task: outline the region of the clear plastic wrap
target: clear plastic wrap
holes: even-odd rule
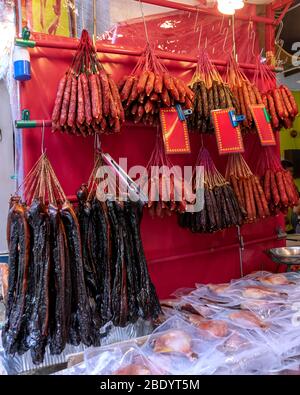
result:
[[[97,374],[105,375],[157,375],[162,374],[159,368],[152,364],[150,360],[145,356],[140,348],[134,344],[125,346],[117,345],[109,350],[102,352],[98,352],[97,356],[90,357],[86,352],[85,357],[86,374],[99,375]]]
[[[258,272],[241,279],[232,281],[229,286],[219,288],[220,292],[213,292],[217,288],[202,285],[191,291],[180,290],[175,293],[176,299],[166,300],[162,303],[167,312],[164,322],[151,333],[145,342],[134,340],[121,343],[114,346],[95,349],[86,349],[84,362],[68,370],[74,374],[129,374],[148,373],[172,375],[210,374],[251,375],[266,374],[271,375],[298,370],[300,361],[299,314],[300,304],[296,302],[298,295],[299,274],[287,275],[288,283],[279,276],[274,276],[276,284],[269,286],[262,285],[260,279],[273,277],[269,272]],[[245,297],[243,291],[250,288],[250,292],[266,288],[274,291],[262,298]]]
[[[167,321],[154,331],[142,348],[144,353],[152,362],[156,366],[162,370],[166,374],[213,374],[215,367],[215,363],[212,363],[212,358],[217,358],[219,353],[216,347],[222,342],[218,339],[205,339],[203,335],[202,331],[191,325],[178,316],[175,316],[167,320]]]

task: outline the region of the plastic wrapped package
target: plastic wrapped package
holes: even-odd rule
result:
[[[213,313],[210,308],[205,305],[203,302],[201,306],[200,307],[200,302],[194,304],[194,298],[183,297],[180,299],[168,299],[161,301],[161,306],[166,308],[171,309],[182,312],[188,312],[194,314],[198,314],[204,317],[208,317],[209,316]]]
[[[219,367],[219,371],[216,372],[220,374],[241,375],[250,375],[248,374],[262,375],[268,373],[277,369],[280,370],[281,368],[281,361],[280,357],[276,355],[267,347],[261,344],[237,352],[230,355],[225,358],[224,365]]]
[[[166,374],[213,374],[215,369],[216,364],[212,363],[212,359],[218,358],[220,353],[217,350],[217,346],[222,342],[218,339],[204,339],[202,331],[191,325],[178,316],[174,316],[168,320],[153,332],[153,333],[142,347],[143,352],[152,362],[156,366]]]
[[[150,321],[146,321],[140,318],[136,322],[132,324],[128,324],[127,326],[123,328],[114,326],[111,322],[107,323],[104,327],[101,328],[101,332],[103,335],[101,343],[103,347],[104,346],[134,338],[136,338],[150,334],[153,330],[153,325]]]
[[[146,357],[138,346],[134,344],[128,345],[117,345],[103,352],[102,353],[100,348],[95,356],[91,357],[91,355],[95,355],[93,351],[92,354],[85,353],[85,358],[86,374],[97,375],[99,374],[104,375],[156,375],[162,374],[161,370],[151,363],[151,361]]]
[[[233,293],[224,295],[218,295],[212,292],[207,288],[202,288],[194,291],[188,295],[181,298],[185,301],[190,303],[197,304],[200,300],[200,304],[207,303],[208,305],[215,306],[216,309],[218,306],[227,307],[234,307],[240,304],[239,298],[238,298],[240,291],[234,294]]]
[[[159,375],[163,373],[155,366],[151,362],[143,353],[134,341],[117,344],[110,347],[89,348],[84,353],[84,361],[74,366],[56,373],[54,375]]]

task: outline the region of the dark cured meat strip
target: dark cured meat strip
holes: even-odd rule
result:
[[[209,109],[208,103],[208,99],[207,90],[204,82],[202,80],[200,83],[201,95],[203,106],[203,114],[204,118],[208,118],[210,114]]]
[[[128,302],[129,308],[128,320],[133,323],[137,320],[139,316],[138,305],[136,296],[138,287],[137,286],[139,279],[138,266],[139,268],[139,260],[137,254],[135,253],[136,243],[135,239],[134,234],[131,229],[131,223],[132,205],[135,203],[128,202],[124,202],[124,229],[126,233],[124,235],[125,244],[125,248],[127,271]]]
[[[6,320],[2,335],[4,349],[10,354],[14,353],[19,351],[20,347],[19,341],[23,336],[22,330],[23,320],[27,318],[24,314],[27,288],[29,261],[30,261],[30,233],[28,224],[25,216],[26,210],[24,206],[17,202],[15,202],[10,210],[9,217],[8,239],[9,257],[9,269],[8,292],[6,304]]]
[[[71,319],[70,342],[76,345],[81,341],[87,346],[91,345],[90,331],[91,329],[91,313],[88,301],[88,298],[84,280],[80,234],[79,225],[74,211],[71,205],[67,202],[65,202],[61,210],[61,215],[64,225],[68,242],[68,249],[71,263],[72,263],[71,271],[72,283],[72,304]]]
[[[209,226],[208,231],[214,231],[216,227],[216,222],[213,205],[211,198],[210,190],[207,188],[204,189],[204,194],[205,202],[207,209],[208,222]]]
[[[218,85],[217,81],[213,81],[212,86],[213,93],[214,109],[218,109],[220,108],[219,95],[218,89]]]
[[[237,221],[237,222],[233,224],[240,225],[243,223],[243,216],[242,211],[238,203],[238,201],[231,186],[227,185],[224,188],[226,191],[228,198],[235,213]]]
[[[104,322],[108,322],[112,316],[112,272],[111,263],[112,249],[111,228],[109,220],[107,204],[101,203],[102,214],[103,214],[102,218],[103,222],[102,225],[104,229],[103,236],[102,234],[103,240],[103,280],[104,284],[102,296],[101,317]]]
[[[97,289],[96,304],[100,315],[101,325],[106,324],[111,318],[111,302],[110,298],[112,285],[111,284],[111,270],[109,252],[109,243],[108,239],[109,231],[109,227],[107,224],[106,218],[102,203],[95,198],[94,199],[91,204],[91,216],[88,231],[88,249],[91,261],[92,261],[95,268],[95,277]],[[85,211],[87,211],[88,202],[86,205]]]
[[[220,220],[221,224],[220,225],[220,229],[222,229],[226,227],[226,224],[224,222],[224,215],[222,207],[223,209],[222,203],[223,205],[222,193],[221,188],[214,188],[214,192],[216,201],[216,205],[220,208],[221,215]]]
[[[68,253],[66,236],[62,221],[57,207],[49,205],[50,229],[51,254],[50,295],[50,310],[52,318],[50,322],[49,332],[50,338],[50,350],[51,354],[59,354],[64,350],[68,337],[69,328],[67,326],[67,316],[66,307],[68,304],[65,297],[70,298],[70,290],[69,286],[66,282],[66,264],[69,264],[69,260]]]
[[[132,235],[134,242],[134,253],[138,267],[137,270],[140,274],[139,275],[140,280],[138,286],[137,300],[142,311],[141,317],[148,319],[152,318],[153,319],[157,318],[160,313],[161,315],[161,309],[157,295],[149,274],[143,248],[140,232],[140,225],[142,217],[143,206],[141,202],[125,202],[125,208],[127,212],[127,225]]]
[[[50,226],[49,217],[45,207],[39,199],[35,199],[28,210],[28,221],[33,231],[33,255],[32,259],[33,271],[33,282],[32,284],[34,291],[32,302],[33,305],[30,319],[28,344],[30,345],[32,360],[34,364],[38,364],[43,361],[49,330],[49,291],[50,269],[50,245],[49,241],[50,235]]]
[[[122,265],[124,258],[124,253],[123,236],[120,225],[119,226],[118,214],[115,207],[116,203],[112,201],[107,201],[108,212],[112,233],[113,246],[112,251],[112,266],[114,271],[114,275],[112,293],[112,306],[113,314],[112,321],[114,325],[118,326],[122,325],[122,323],[124,327],[126,324],[121,321],[121,305],[122,273]]]
[[[220,187],[215,187],[212,191],[211,196],[215,212],[216,228],[216,230],[218,230],[222,228],[221,212],[221,208],[220,207],[217,203],[217,201],[215,195],[215,190],[219,188]]]
[[[127,276],[132,278],[133,273],[129,266],[132,262],[131,252],[130,250],[128,236],[124,215],[124,208],[121,204],[116,202],[115,205],[115,210],[117,215],[120,228],[120,231],[122,235],[122,255],[120,271],[120,297],[119,301],[120,305],[119,326],[124,327],[129,323],[129,312],[130,308],[129,303],[129,299],[130,291]],[[133,283],[131,280],[131,285]]]
[[[222,187],[223,192],[226,203],[227,210],[229,217],[228,225],[235,225],[239,224],[238,215],[238,214],[232,204],[232,196],[230,193],[229,189],[232,189],[226,185]]]
[[[87,190],[86,186],[82,186],[81,191],[85,189],[85,193],[83,193],[81,197],[79,191],[77,194],[79,201],[78,213],[77,213],[80,230],[82,249],[82,255],[84,276],[87,293],[92,316],[91,339],[94,346],[100,345],[100,336],[99,332],[101,324],[100,313],[101,288],[97,273],[96,266],[100,266],[100,262],[96,261],[93,256],[92,251],[96,250],[96,247],[93,243],[92,237],[95,235],[96,230],[91,226],[92,222],[92,209],[90,203],[86,202],[87,194]]]
[[[226,89],[225,87],[225,91],[223,85],[223,84],[222,83],[218,84],[218,93],[220,104],[220,108],[222,109],[226,108],[226,94],[225,96]]]

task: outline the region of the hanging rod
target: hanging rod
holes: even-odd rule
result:
[[[35,47],[74,50],[78,48],[78,41],[74,41],[73,39],[65,39],[64,41],[54,40],[47,40],[39,39],[35,41]],[[131,56],[140,57],[144,50],[131,50],[125,49],[121,47],[111,46],[104,44],[100,44],[99,41],[96,45],[97,52],[112,54]],[[176,54],[164,51],[155,51],[156,55],[161,59],[168,60],[173,60],[181,62],[197,63],[197,57],[188,56],[184,55]],[[239,66],[244,69],[252,70],[256,69],[256,65],[251,63],[239,63]],[[213,59],[211,62],[217,66],[221,66],[225,67],[227,63],[225,60],[217,59]]]

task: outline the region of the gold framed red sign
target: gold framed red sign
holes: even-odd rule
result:
[[[188,130],[186,121],[181,121],[178,116],[177,109],[173,107],[171,108],[165,108],[160,110],[160,117],[164,142],[165,150],[167,154],[176,154],[189,153],[191,152],[190,145]]]
[[[214,125],[219,154],[242,153],[244,152],[244,148],[243,141],[240,128],[238,125],[234,126],[232,121],[230,112],[234,111],[234,108],[226,108],[228,109],[212,110],[211,114]]]

